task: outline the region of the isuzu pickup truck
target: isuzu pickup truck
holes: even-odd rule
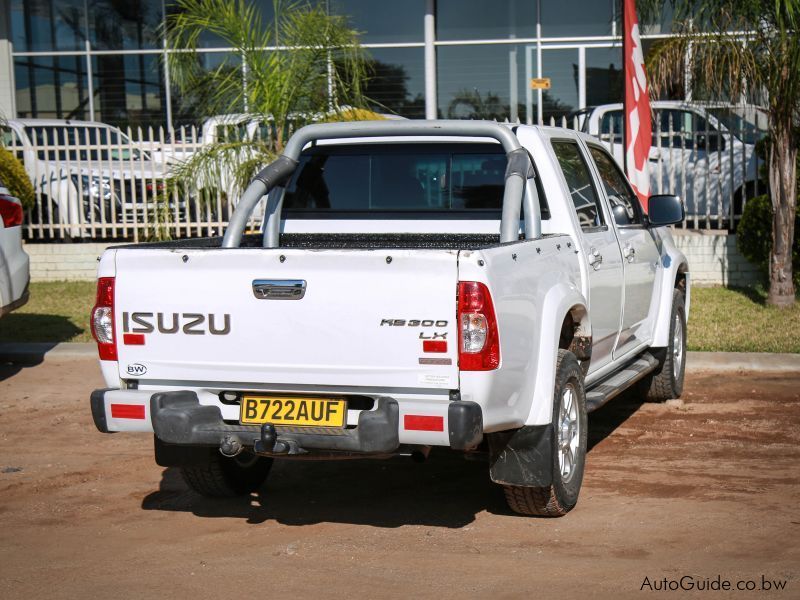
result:
[[[514,126],[478,121],[394,121],[310,125],[296,132],[279,158],[261,171],[242,196],[223,237],[121,246],[106,250],[99,264],[97,298],[91,319],[107,387],[90,395],[94,422],[101,432],[147,432],[154,434],[156,463],[180,468],[189,487],[206,496],[246,495],[264,483],[274,459],[382,458],[406,454],[424,455],[438,446],[487,458],[490,478],[503,487],[510,509],[522,514],[561,516],[576,506],[587,455],[587,414],[631,386],[654,401],[680,396],[683,386],[689,289],[689,267],[665,226],[683,220],[682,201],[674,196],[652,196],[647,215],[613,158],[599,142],[584,134],[558,128]],[[252,209],[265,202],[262,234],[244,235]]]

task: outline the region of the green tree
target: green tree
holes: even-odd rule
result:
[[[359,120],[374,114],[359,110],[368,104],[363,90],[368,73],[366,54],[359,44],[358,33],[349,27],[345,18],[328,14],[322,4],[295,0],[273,0],[275,17],[271,23],[265,23],[257,7],[250,0],[177,0],[166,21],[165,36],[169,48],[176,51],[168,55],[170,74],[181,94],[204,116],[245,111],[267,125],[265,134],[254,139],[226,139],[206,147],[176,166],[175,180],[223,189],[235,198],[258,169],[281,152],[288,137],[295,128],[316,120]],[[211,34],[233,50],[213,68],[206,68],[197,52],[202,36]]]
[[[770,140],[767,166],[772,212],[772,248],[769,263],[769,286],[768,303],[779,306],[791,306],[795,301],[792,268],[792,245],[796,204],[796,162],[798,150],[798,122],[800,118],[800,0],[669,0],[674,12],[673,29],[678,35],[665,40],[651,51],[647,66],[655,93],[683,78],[685,73],[691,73],[692,87],[723,97],[737,98],[744,97],[755,104],[765,99]],[[643,23],[657,19],[665,3],[655,0],[639,0],[639,10]]]

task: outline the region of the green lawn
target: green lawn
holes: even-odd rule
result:
[[[70,282],[32,282],[30,288],[30,299],[26,305],[0,319],[0,342],[88,342],[92,340],[88,325],[91,309],[94,304],[96,285],[93,281]]]
[[[777,352],[800,353],[800,300],[792,308],[783,310],[765,305],[766,291],[762,288],[692,288],[690,316],[688,327],[688,345],[690,350],[748,352]]]
[[[765,306],[766,291],[759,288],[726,289],[728,288],[692,288],[688,342],[690,350],[772,352],[800,353],[800,303],[786,311]],[[28,304],[0,320],[0,342],[58,342],[65,341],[86,342],[92,339],[88,327],[89,313],[94,302],[95,282],[39,282],[31,284],[31,298]]]

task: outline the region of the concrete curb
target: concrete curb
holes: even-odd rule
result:
[[[97,347],[95,343],[56,343],[46,342],[44,343],[0,343],[0,361],[24,363],[36,363],[46,360],[89,358],[97,359]]]
[[[751,371],[776,372],[791,372],[800,374],[800,354],[713,352],[688,352],[687,365],[687,372],[728,372]],[[75,359],[97,359],[97,351],[95,343],[0,343],[0,361],[24,363],[36,363],[46,360]]]
[[[717,372],[759,371],[768,372],[790,372],[800,374],[800,354],[776,353],[746,353],[724,352],[688,352],[687,371],[692,372],[712,371]]]

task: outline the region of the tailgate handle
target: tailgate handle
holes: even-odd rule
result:
[[[258,299],[289,300],[298,300],[304,297],[306,289],[306,280],[287,280],[257,279],[252,282],[252,288],[254,296]]]

